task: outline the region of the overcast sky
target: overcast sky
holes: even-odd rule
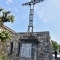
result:
[[[50,33],[51,39],[57,41],[60,45],[60,0],[45,0],[44,2],[36,4],[35,6],[34,17],[34,31],[38,32],[45,31],[49,31]],[[15,19],[14,23],[5,23],[5,25],[9,27],[13,30],[17,32],[26,32],[28,28],[29,16],[29,6],[22,6],[22,3],[28,2],[31,0],[0,0],[0,7],[5,8],[3,9],[11,11],[11,15],[12,13],[15,17]]]

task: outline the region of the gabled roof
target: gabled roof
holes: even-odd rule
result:
[[[13,33],[17,33],[8,27],[4,25],[2,25],[2,29],[3,28]]]

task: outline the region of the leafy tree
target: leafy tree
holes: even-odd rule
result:
[[[52,40],[52,42],[51,40],[52,44],[53,50],[58,50],[58,43],[57,42]]]
[[[60,44],[59,46],[59,53],[60,51]]]
[[[12,22],[13,24],[14,20],[14,16],[10,14],[12,12],[8,11],[4,11],[1,7],[0,9],[0,14],[1,12],[0,19],[0,26],[2,26],[4,22]]]
[[[1,42],[5,42],[5,40],[10,39],[10,33],[8,31],[4,30],[0,32],[0,40]]]
[[[10,40],[10,36],[11,36],[9,32],[5,30],[4,30],[0,32],[0,47],[1,45],[0,52],[0,56],[3,57],[7,55],[5,55],[6,53],[6,48],[7,50],[6,43],[4,43],[8,40]],[[4,60],[4,59],[3,58],[3,60]]]
[[[5,41],[10,39],[10,33],[8,31],[4,30],[0,31],[0,46],[2,46],[2,48],[0,48],[0,57],[1,55],[4,56],[5,52],[6,47],[5,49],[6,46],[5,45]],[[12,22],[13,24],[14,20],[14,16],[10,14],[12,12],[8,11],[4,11],[4,9],[0,8],[0,14],[1,12],[0,17],[0,27],[2,27],[2,25],[6,22]]]
[[[1,12],[0,19],[0,27],[4,24],[2,23],[8,22],[12,22],[13,24],[14,20],[14,16],[10,14],[12,12],[8,11],[4,11],[4,9],[0,8],[0,14]],[[3,41],[8,39],[10,37],[8,35],[10,34],[6,32],[8,31],[4,31],[4,29],[1,33],[0,31],[0,39],[2,43]]]

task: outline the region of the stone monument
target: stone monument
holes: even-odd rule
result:
[[[33,32],[33,22],[34,8],[35,4],[43,1],[44,0],[31,0],[31,2],[24,3],[23,5],[25,6],[29,5],[27,6],[30,6],[30,10],[29,19],[28,32],[26,32],[16,33],[14,37],[14,41],[13,38],[10,43],[10,46],[9,51],[10,49],[8,56],[10,59],[11,60],[52,60],[52,50],[50,36],[49,31],[41,32]],[[31,29],[30,30],[30,28],[31,28]]]
[[[18,39],[16,38],[15,40],[19,40],[17,41],[12,42],[11,40],[10,46],[10,50],[9,48],[10,52],[9,56],[13,56],[12,60],[13,59],[16,60],[14,59],[19,60],[52,60],[52,49],[51,44],[50,35],[48,31],[44,31],[46,32],[35,32],[34,31],[33,36],[27,36],[26,32],[21,33],[17,33],[15,37],[18,37]]]

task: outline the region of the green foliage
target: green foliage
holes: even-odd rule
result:
[[[10,33],[8,31],[4,30],[0,32],[0,41],[3,42],[7,40],[8,39],[9,41],[10,37]]]
[[[52,43],[53,50],[58,50],[58,46],[59,47],[57,42],[55,41],[51,41]]]
[[[0,18],[0,25],[1,27],[3,23],[1,18],[3,17],[1,15]]]
[[[10,11],[3,11],[5,12],[1,11],[4,9],[0,8],[0,14],[1,12],[0,19],[0,25],[1,27],[4,22],[9,22],[13,23],[14,21],[14,16],[10,14]]]
[[[14,20],[14,16],[13,15],[9,15],[6,17],[7,21],[8,22],[12,22],[13,24]]]
[[[0,19],[0,28],[2,26],[4,22],[12,22],[13,24],[14,20],[14,16],[10,14],[10,11],[5,11],[4,9],[0,8],[0,14],[1,12]],[[0,32],[0,39],[2,42],[8,40],[6,39],[10,39],[10,36],[8,31],[3,30],[3,31]],[[3,10],[4,10],[4,11],[3,12]]]
[[[59,46],[59,53],[60,51],[60,44]]]
[[[8,20],[5,22],[14,22],[14,16],[12,15],[8,15],[6,18],[5,16],[5,20]],[[4,21],[2,20],[3,16],[0,16],[0,22]]]
[[[8,60],[8,57],[4,56],[0,56],[0,60]]]
[[[0,22],[0,28],[2,26],[3,22]]]

